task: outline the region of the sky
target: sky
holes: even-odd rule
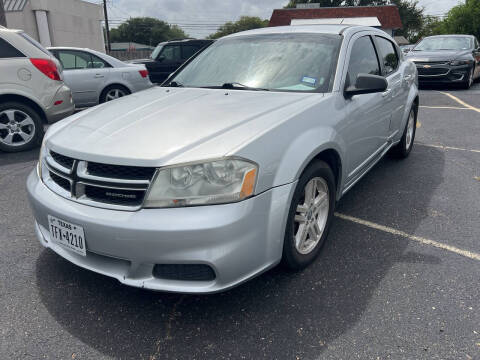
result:
[[[178,24],[190,37],[203,38],[216,31],[218,27],[228,21],[236,21],[241,15],[258,16],[269,20],[273,9],[280,8],[287,4],[289,0],[107,0],[109,16],[112,28],[116,26],[130,17],[145,16],[155,17],[172,24]],[[442,16],[452,7],[460,3],[460,0],[420,0],[419,4],[424,7],[426,14]],[[101,0],[88,0],[97,3]]]

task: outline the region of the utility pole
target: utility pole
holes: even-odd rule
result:
[[[4,1],[2,0],[0,0],[0,26],[7,26],[6,23],[6,19],[4,7]]]
[[[104,9],[105,23],[106,34],[107,44],[107,49],[109,53],[111,50],[110,35],[108,19],[107,6],[107,0],[103,0]],[[0,0],[1,1],[3,1],[4,0]]]

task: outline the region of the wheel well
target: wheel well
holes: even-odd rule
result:
[[[20,102],[25,104],[31,107],[38,113],[42,120],[46,125],[47,121],[47,118],[45,113],[41,107],[35,102],[28,98],[20,95],[12,94],[3,94],[5,95],[0,95],[0,103],[12,101],[16,102]]]
[[[317,154],[307,166],[308,167],[313,161],[320,160],[325,162],[329,165],[333,172],[335,177],[335,181],[337,190],[338,190],[340,183],[341,174],[341,170],[342,166],[340,157],[337,151],[333,149],[327,149]]]

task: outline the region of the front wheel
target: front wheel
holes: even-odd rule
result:
[[[474,80],[474,76],[475,68],[471,68],[468,74],[467,75],[466,81],[462,84],[463,89],[464,89],[468,90],[473,84]]]
[[[400,159],[408,157],[412,149],[416,133],[416,124],[417,122],[415,109],[412,108],[409,115],[404,131],[403,135],[400,141],[397,145],[392,148],[391,153],[394,157],[400,158]]]
[[[318,255],[327,237],[334,211],[336,187],[333,173],[329,165],[322,161],[316,161],[307,168],[299,179],[291,204],[285,233],[282,262],[289,268],[296,270],[304,268],[314,261]]]

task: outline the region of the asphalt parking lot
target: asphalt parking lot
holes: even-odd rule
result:
[[[339,202],[336,217],[323,253],[315,263],[303,272],[291,273],[277,268],[231,291],[217,295],[199,296],[154,293],[121,285],[116,281],[76,267],[40,246],[34,235],[33,220],[27,201],[25,189],[26,177],[36,163],[38,151],[15,154],[0,154],[0,358],[5,359],[296,359],[480,359],[480,83],[467,91],[448,88],[422,89],[416,144],[410,157],[402,162],[386,157]]]

